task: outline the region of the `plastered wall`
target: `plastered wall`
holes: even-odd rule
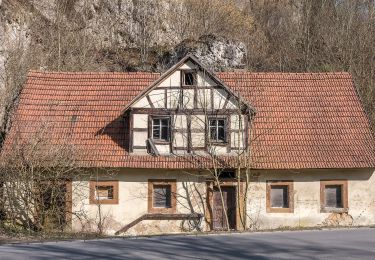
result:
[[[373,169],[353,169],[331,170],[312,170],[258,171],[254,172],[255,176],[259,175],[258,177],[254,177],[249,189],[248,210],[249,221],[253,229],[271,229],[289,227],[297,228],[333,225],[337,225],[346,226],[351,225],[358,226],[375,224],[375,198],[373,195],[375,191],[375,179]],[[320,180],[348,180],[348,206],[349,210],[347,214],[321,213],[320,196]],[[294,187],[294,213],[266,213],[266,180],[292,180]]]
[[[342,170],[332,170],[252,171],[251,182],[248,191],[247,209],[248,221],[248,228],[254,230],[286,228],[301,228],[323,226],[362,226],[375,224],[375,199],[373,195],[375,191],[374,169],[344,169]],[[189,213],[194,212],[205,214],[205,205],[207,192],[205,178],[200,176],[197,171],[164,170],[148,169],[121,169],[110,179],[119,180],[119,203],[115,205],[101,205],[101,214],[105,219],[104,224],[106,233],[113,234],[127,224],[148,212],[148,179],[177,179],[177,213]],[[348,204],[349,210],[347,214],[320,213],[320,180],[336,180],[348,180]],[[81,214],[80,217],[73,216],[73,229],[78,230],[95,230],[98,219],[98,206],[94,204],[89,204],[89,197],[88,182],[74,182],[73,187],[73,211]],[[293,195],[294,199],[294,213],[266,213],[266,184],[267,180],[292,180],[294,185]],[[129,230],[126,234],[130,235],[141,234],[150,234],[191,231],[185,226],[189,223],[173,220],[151,220],[141,222]],[[203,231],[208,230],[208,226],[204,221],[201,226]]]
[[[198,177],[198,173],[192,170],[190,174],[184,174],[180,171],[174,171],[150,169],[121,169],[115,174],[108,175],[108,173],[103,172],[97,175],[98,180],[119,180],[119,204],[99,205],[89,203],[89,182],[73,182],[73,212],[76,212],[73,216],[72,226],[74,230],[97,231],[97,225],[100,219],[99,210],[104,224],[105,232],[109,234],[113,234],[127,224],[147,213],[148,213],[148,179],[175,179],[177,182],[177,205],[176,207],[177,213],[189,213],[194,212],[204,214],[206,187],[204,179]],[[179,221],[153,221],[144,221],[128,231],[126,234],[147,234],[169,232],[181,232],[184,228],[184,224]],[[202,224],[202,229],[207,228]]]

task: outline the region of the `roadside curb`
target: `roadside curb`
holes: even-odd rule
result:
[[[127,240],[150,239],[157,238],[180,237],[189,237],[214,236],[237,235],[244,235],[246,234],[257,235],[273,233],[290,233],[307,232],[330,231],[345,230],[366,229],[370,229],[375,228],[375,226],[342,226],[340,227],[322,227],[291,229],[276,229],[253,231],[246,230],[248,231],[210,232],[201,232],[179,233],[171,233],[150,235],[130,236],[132,235],[124,236],[108,236],[96,238],[82,239],[76,239],[72,238],[64,239],[39,240],[23,241],[15,241],[0,243],[0,247],[3,246],[9,246],[22,244],[26,245],[33,244],[44,244],[48,243],[71,242],[88,242],[92,241],[115,240]]]

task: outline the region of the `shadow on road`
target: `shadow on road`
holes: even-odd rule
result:
[[[180,236],[133,239],[118,239],[104,240],[63,242],[39,244],[0,246],[0,259],[22,259],[26,257],[30,259],[49,259],[53,258],[86,259],[100,258],[109,259],[268,259],[272,258],[285,259],[318,259],[330,257],[341,258],[339,257],[349,258],[372,259],[375,253],[375,244],[373,240],[375,230],[347,230],[325,231],[248,234],[217,235],[201,236]]]

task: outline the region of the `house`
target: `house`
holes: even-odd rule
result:
[[[45,72],[31,71],[21,95],[18,109],[4,148],[8,150],[13,142],[28,138],[47,122],[49,131],[48,140],[52,144],[67,142],[78,150],[77,160],[82,168],[95,173],[82,180],[71,179],[66,190],[72,199],[68,205],[72,229],[90,229],[100,210],[105,216],[106,232],[120,234],[144,234],[193,230],[243,229],[243,222],[249,229],[270,229],[286,227],[309,227],[331,225],[375,225],[375,144],[368,120],[350,74],[346,73],[255,73],[242,71],[213,73],[203,66],[195,56],[188,55],[163,74],[144,72],[115,73],[103,72],[87,73]],[[108,169],[114,170],[116,174],[106,175]],[[77,212],[83,212],[87,218],[78,217]]]

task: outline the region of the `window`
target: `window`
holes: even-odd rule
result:
[[[90,181],[90,203],[93,204],[118,204],[118,181]]]
[[[343,207],[342,200],[342,186],[340,185],[328,185],[326,186],[325,187],[325,205],[326,207],[341,208]]]
[[[183,74],[183,85],[186,86],[191,86],[195,85],[196,79],[196,73],[193,71],[184,71],[182,72]]]
[[[95,198],[98,200],[112,200],[114,198],[113,193],[113,186],[96,186],[95,193]]]
[[[226,140],[226,120],[224,119],[209,119],[209,129],[210,141],[213,142],[225,142]]]
[[[293,181],[267,181],[267,213],[293,213]]]
[[[271,207],[274,208],[287,208],[289,207],[288,190],[288,186],[286,185],[282,185],[284,186],[271,186],[270,191],[271,195],[270,193],[271,199],[270,197]]]
[[[148,208],[150,213],[174,213],[176,208],[176,199],[175,195],[176,191],[176,180],[149,180],[149,189]]]
[[[156,208],[171,208],[171,185],[154,185],[153,188],[153,207]]]
[[[347,211],[348,206],[347,180],[321,180],[321,212],[340,212]]]
[[[152,121],[152,138],[155,140],[168,142],[169,141],[170,133],[170,118],[153,118]]]

